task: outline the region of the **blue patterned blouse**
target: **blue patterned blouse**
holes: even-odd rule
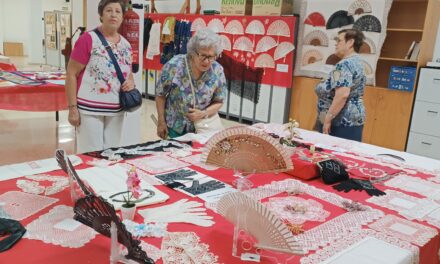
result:
[[[156,86],[156,95],[162,96],[166,96],[165,115],[167,126],[171,128],[178,133],[182,133],[185,129],[188,133],[195,131],[194,125],[186,116],[190,107],[192,108],[193,97],[185,62],[186,55],[175,55],[170,61],[163,66],[159,82]],[[212,102],[222,102],[226,96],[227,84],[222,66],[218,62],[214,61],[210,69],[204,73],[198,81],[192,78],[196,96],[196,108],[203,110],[207,108]],[[188,61],[191,59],[188,56]]]
[[[363,97],[366,80],[362,60],[358,54],[344,59],[335,65],[335,69],[331,71],[327,79],[324,79],[316,86],[315,91],[318,97],[318,117],[326,114],[330,107],[335,95],[335,89],[342,87],[350,87],[350,93],[345,105],[337,116],[332,120],[332,125],[337,126],[360,126],[364,124],[366,114],[363,102]]]

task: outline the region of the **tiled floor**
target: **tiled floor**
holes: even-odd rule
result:
[[[67,122],[67,111],[60,111],[59,123],[55,121],[55,112],[29,112],[0,110],[0,165],[16,163],[33,160],[53,157],[56,149],[61,148],[65,150],[69,153],[74,153],[75,140],[75,136],[74,128]],[[146,100],[142,107],[141,120],[141,141],[146,141],[157,140],[155,126],[150,117],[152,113],[156,114],[154,101],[150,100]],[[23,70],[40,70],[40,65],[28,65],[25,58],[15,57],[13,60],[18,69]],[[226,127],[232,126],[238,123],[227,120],[223,120]],[[45,65],[42,69],[49,70]]]

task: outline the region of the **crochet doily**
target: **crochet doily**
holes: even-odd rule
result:
[[[45,208],[58,201],[58,199],[49,197],[32,194],[16,191],[10,191],[0,195],[0,205],[3,209],[6,214],[12,219],[20,221],[32,215]]]

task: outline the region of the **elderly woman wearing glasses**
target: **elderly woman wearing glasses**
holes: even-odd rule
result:
[[[173,138],[195,131],[194,122],[211,116],[217,114],[222,105],[226,92],[226,81],[223,68],[220,64],[215,61],[222,51],[220,44],[220,37],[209,29],[201,29],[190,39],[187,48],[188,54],[177,55],[163,66],[161,76],[156,88],[156,104],[158,115],[157,135],[163,139],[168,137]],[[192,94],[194,89],[195,98]]]

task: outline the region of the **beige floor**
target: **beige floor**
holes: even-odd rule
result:
[[[0,110],[0,165],[10,164],[15,163],[40,159],[53,157],[56,149],[61,148],[65,150],[69,153],[74,153],[75,137],[74,128],[67,122],[67,111],[60,111],[59,123],[55,121],[55,112],[31,112]],[[159,139],[156,135],[155,126],[150,117],[152,113],[156,114],[154,101],[150,100],[146,100],[142,107],[141,120],[141,140],[144,142]],[[37,70],[42,69],[47,70],[51,67],[36,65],[27,65],[26,58],[20,57],[14,57],[13,60],[18,69],[23,70]],[[227,120],[223,120],[226,127],[235,125],[238,123]]]

